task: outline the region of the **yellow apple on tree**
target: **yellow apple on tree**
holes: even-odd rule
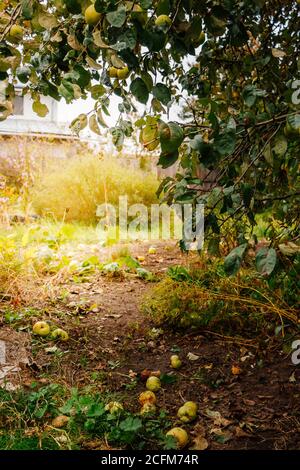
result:
[[[23,28],[19,25],[12,25],[9,31],[9,37],[12,39],[17,40],[21,40],[23,37]]]
[[[98,23],[102,16],[100,12],[99,14],[95,9],[94,5],[90,5],[85,11],[85,20],[87,24],[91,25],[95,25]]]
[[[169,16],[165,15],[161,15],[157,17],[155,21],[155,25],[162,28],[166,28],[171,26],[172,22],[171,18]]]
[[[118,76],[118,69],[116,67],[112,66],[110,68],[109,66],[108,72],[110,77],[113,78],[117,78]]]
[[[117,78],[119,78],[121,80],[126,80],[124,79],[128,78],[129,74],[130,74],[129,70],[127,66],[124,67],[120,69],[117,69]]]

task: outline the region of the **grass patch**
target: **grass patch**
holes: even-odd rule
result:
[[[97,206],[106,203],[118,206],[119,202],[119,196],[128,196],[128,206],[137,203],[146,205],[148,208],[152,203],[157,202],[156,192],[158,185],[156,177],[141,170],[123,167],[113,158],[100,159],[94,155],[82,155],[71,160],[62,162],[59,171],[55,168],[50,168],[42,177],[40,181],[32,190],[33,207],[40,216],[50,215],[57,220],[74,221],[79,221],[87,223],[95,223],[97,219],[96,214]]]

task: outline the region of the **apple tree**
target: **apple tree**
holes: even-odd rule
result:
[[[300,119],[299,0],[97,0],[93,2],[88,0],[3,0],[0,5],[0,41],[1,119],[5,119],[13,110],[14,87],[16,78],[25,85],[24,92],[32,93],[34,110],[43,117],[48,111],[40,100],[40,95],[49,95],[58,100],[63,98],[68,102],[91,95],[96,102],[89,115],[81,114],[71,125],[77,133],[87,125],[97,134],[104,125],[110,99],[113,94],[120,97],[118,122],[110,131],[115,145],[120,149],[126,136],[130,136],[135,128],[139,128],[141,142],[148,151],[160,150],[159,165],[165,168],[177,162],[178,172],[174,178],[166,178],[159,189],[165,201],[183,203],[205,203],[205,225],[208,250],[214,254],[224,251],[224,241],[233,238],[231,250],[224,263],[228,274],[236,273],[248,249],[258,219],[263,219],[266,225],[265,236],[272,242],[256,252],[256,266],[263,276],[272,278],[272,273],[287,267],[295,273],[293,280],[299,288],[300,256],[299,238],[300,211],[299,148]],[[132,123],[130,117],[136,110],[137,102],[144,106],[144,111],[136,122]],[[174,105],[180,105],[183,119],[172,117]]]

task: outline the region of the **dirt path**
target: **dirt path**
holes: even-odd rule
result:
[[[151,284],[130,275],[120,278],[112,278],[96,275],[83,284],[66,283],[61,285],[60,290],[65,293],[46,309],[44,317],[64,328],[70,333],[70,340],[49,351],[52,345],[33,339],[30,352],[31,364],[25,368],[21,379],[25,385],[36,379],[44,383],[58,382],[79,387],[96,383],[100,391],[108,390],[121,395],[127,407],[135,411],[137,404],[137,396],[145,387],[141,375],[143,369],[160,370],[162,374],[170,374],[169,358],[172,353],[179,353],[183,361],[183,366],[175,375],[176,381],[165,385],[159,395],[160,406],[174,416],[184,401],[193,400],[198,403],[200,412],[196,422],[188,426],[194,438],[205,439],[210,449],[300,449],[300,370],[291,364],[290,357],[275,349],[272,353],[252,342],[240,344],[203,331],[191,334],[182,334],[155,329],[153,324],[140,312],[140,302],[145,293],[151,288]],[[147,243],[135,245],[131,251],[134,256],[145,256],[144,267],[160,277],[169,266],[186,262],[185,258],[174,245],[158,244],[156,255],[147,255],[148,247]],[[239,368],[239,374],[232,374],[232,365]],[[38,299],[33,299],[33,305],[38,305]]]

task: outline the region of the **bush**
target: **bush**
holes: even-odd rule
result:
[[[181,266],[170,268],[167,276],[148,293],[142,302],[142,309],[156,324],[169,326],[174,329],[205,328],[227,334],[242,334],[249,337],[270,332],[274,333],[276,322],[284,317],[295,324],[297,316],[294,311],[285,306],[279,306],[274,299],[270,299],[270,293],[264,280],[258,278],[256,273],[245,271],[243,275],[238,281],[227,278],[222,271],[222,267],[218,263],[205,269],[189,270]]]
[[[92,154],[87,156],[80,156],[69,161],[61,162],[59,168],[50,169],[42,178],[39,184],[35,186],[33,193],[33,206],[39,215],[51,215],[57,219],[64,219],[68,221],[80,221],[88,223],[96,223],[96,209],[98,205],[106,202],[114,205],[118,205],[119,196],[128,195],[128,204],[142,203],[147,206],[157,201],[155,193],[158,185],[156,177],[143,171],[121,166],[116,159],[110,158],[100,159]]]

